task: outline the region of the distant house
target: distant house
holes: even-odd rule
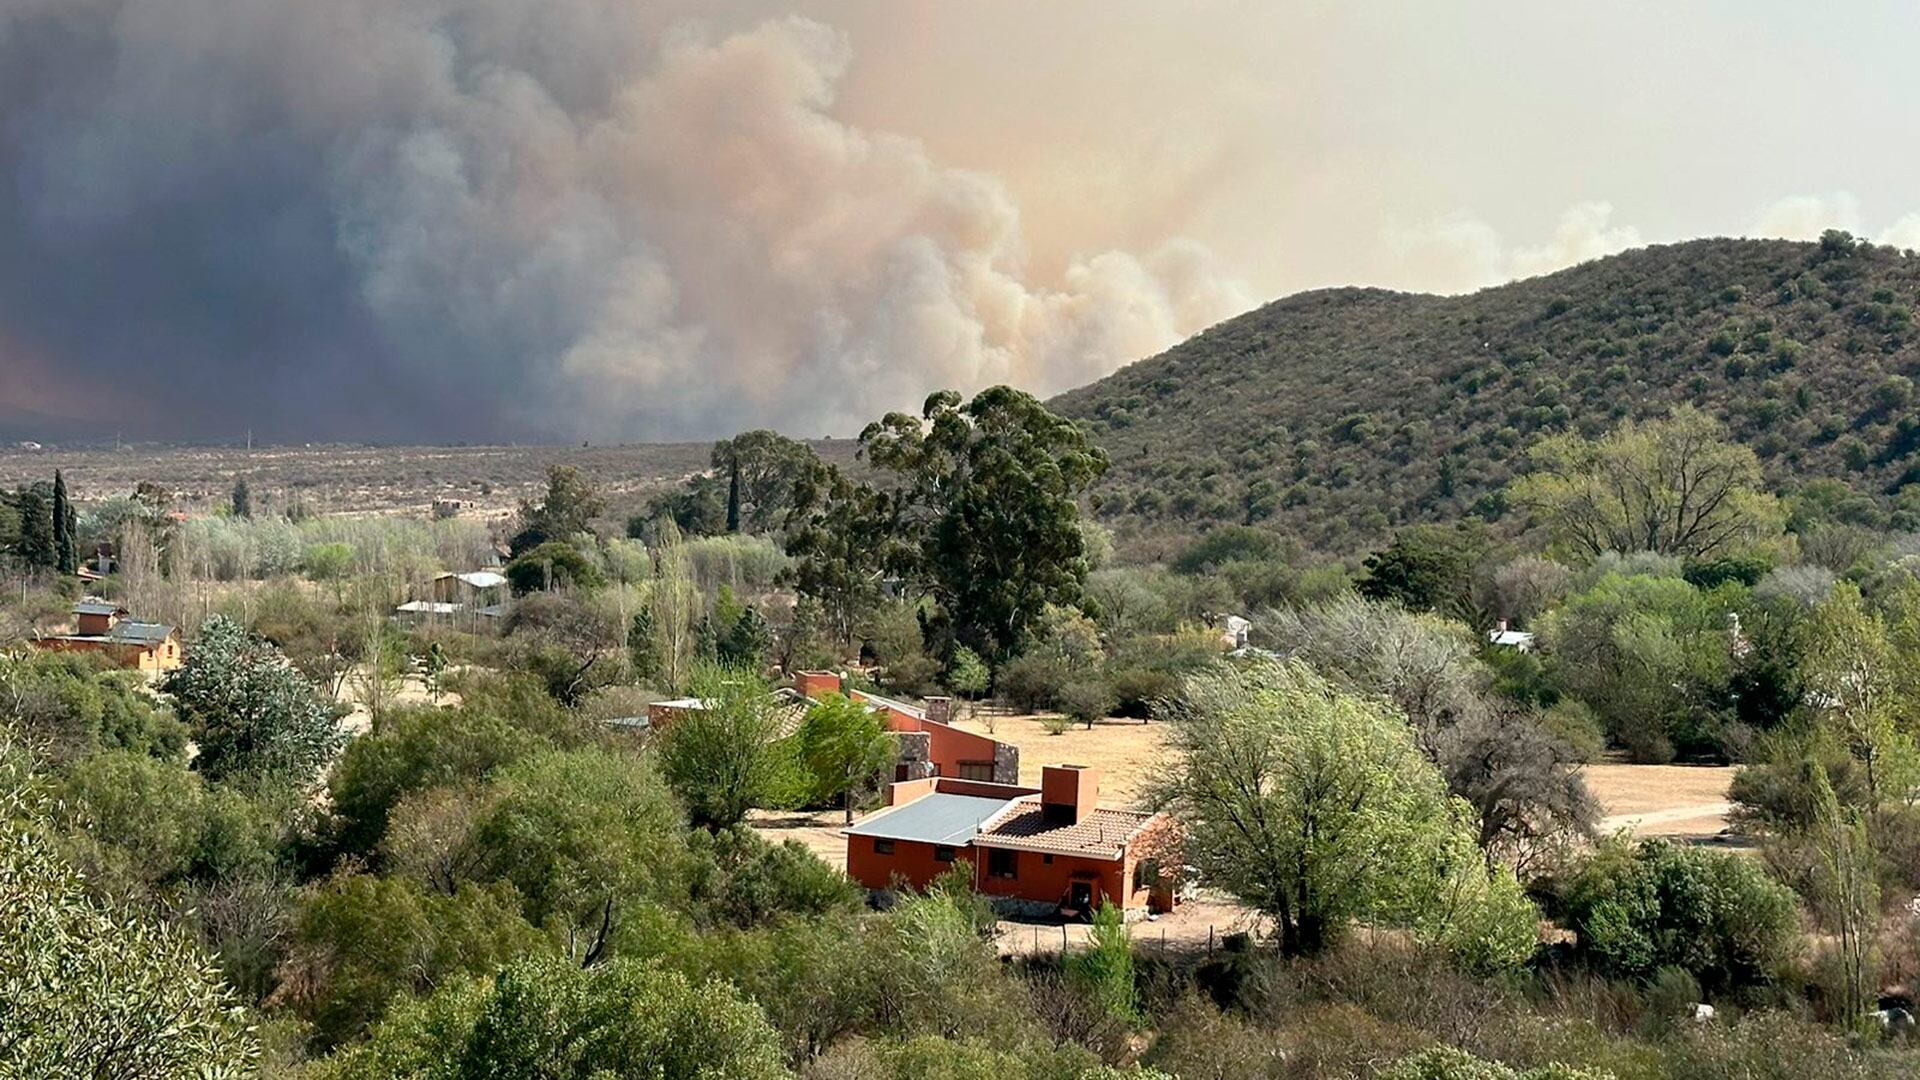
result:
[[[1488,632],[1488,640],[1493,646],[1511,648],[1521,651],[1530,651],[1535,645],[1535,635],[1530,632],[1510,629],[1506,620],[1500,620],[1495,629]]]
[[[1177,836],[1172,820],[1164,814],[1099,807],[1097,770],[1079,765],[1046,765],[1039,788],[934,777],[894,783],[888,790],[889,807],[844,830],[849,875],[870,889],[923,888],[961,863],[970,864],[974,887],[1004,908],[1031,914],[1081,917],[1103,902],[1118,905],[1129,913],[1172,910],[1177,900],[1172,864]]]
[[[72,634],[42,635],[34,640],[36,646],[50,651],[93,652],[105,655],[115,664],[153,676],[179,668],[184,659],[176,629],[171,625],[131,618],[127,609],[115,602],[88,596],[74,605],[75,626]]]
[[[408,601],[397,606],[394,613],[397,617],[415,621],[443,620],[463,616],[489,619],[502,617],[506,612],[506,577],[494,571],[472,571],[468,572],[443,572],[435,576],[429,584],[427,598]]]
[[[1019,748],[982,734],[967,731],[952,724],[952,699],[943,697],[929,698],[925,709],[844,686],[843,678],[834,672],[802,671],[795,674],[795,691],[812,701],[828,693],[842,693],[877,710],[887,728],[899,737],[902,758],[896,767],[896,780],[920,779],[931,776],[1012,784],[1019,780]]]
[[[611,725],[622,726],[629,730],[662,731],[686,714],[705,710],[710,706],[706,700],[688,697],[649,703],[644,723],[636,724],[632,722],[635,718],[607,722]],[[772,696],[778,711],[778,724],[775,738],[787,738],[797,733],[813,703],[792,690],[783,688],[774,691]]]
[[[1017,746],[951,724],[951,698],[930,698],[925,709],[844,686],[841,676],[831,672],[804,671],[796,673],[794,687],[773,691],[782,709],[782,738],[795,732],[811,707],[828,693],[840,693],[871,708],[886,728],[895,735],[900,749],[893,779],[900,781],[939,777],[1008,784],[1018,782],[1019,754]],[[706,703],[694,697],[651,702],[648,707],[648,730],[661,731],[686,712],[707,708]]]
[[[502,574],[490,570],[466,572],[443,572],[435,576],[430,585],[431,599],[440,602],[461,604],[476,608],[500,603],[505,597],[507,580]]]

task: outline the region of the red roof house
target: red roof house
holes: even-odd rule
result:
[[[896,780],[911,780],[932,776],[1007,784],[1018,783],[1019,753],[1017,746],[951,724],[951,698],[930,698],[925,709],[844,686],[843,678],[834,672],[802,671],[794,675],[795,691],[813,701],[828,693],[842,693],[879,711],[888,729],[901,737],[902,756],[896,772]]]
[[[1171,910],[1176,900],[1172,870],[1178,834],[1166,814],[1098,807],[1098,770],[1076,765],[1046,765],[1040,788],[933,777],[896,783],[888,790],[889,807],[846,829],[848,873],[869,889],[922,888],[960,863],[970,864],[975,889],[1018,911],[1078,917],[1104,901],[1131,912]]]

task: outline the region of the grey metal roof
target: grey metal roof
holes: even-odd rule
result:
[[[865,836],[957,846],[970,843],[979,830],[980,825],[1007,807],[1010,800],[935,792],[899,807],[884,811],[844,830],[849,836]]]
[[[124,610],[120,605],[114,602],[94,597],[87,597],[76,603],[72,608],[73,614],[88,615],[112,615]]]
[[[107,636],[112,640],[146,646],[156,645],[165,641],[172,633],[174,629],[171,625],[125,620],[115,623]]]

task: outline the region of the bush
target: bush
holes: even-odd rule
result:
[[[1607,974],[1645,980],[1667,966],[1684,970],[1709,990],[1724,991],[1768,982],[1792,960],[1799,946],[1798,912],[1793,893],[1751,858],[1650,840],[1635,844],[1618,839],[1603,845],[1573,877],[1565,898],[1570,928],[1578,935],[1580,950]]]
[[[600,569],[577,548],[566,541],[552,540],[541,544],[513,559],[503,570],[516,596],[532,592],[573,587],[585,589],[597,587],[604,581]]]
[[[1543,729],[1566,745],[1577,761],[1590,762],[1597,760],[1605,751],[1606,741],[1604,728],[1600,720],[1584,702],[1569,698],[1564,698],[1540,714],[1540,723]]]
[[[1150,718],[1155,703],[1169,698],[1178,692],[1180,684],[1179,676],[1171,672],[1154,668],[1134,666],[1119,666],[1109,669],[1107,682],[1115,700],[1110,713],[1115,716],[1142,719]]]
[[[1069,718],[1084,725],[1090,730],[1097,721],[1105,719],[1112,713],[1117,699],[1107,681],[1098,674],[1077,678],[1066,685],[1059,694],[1059,707]]]
[[[1062,657],[1044,652],[1021,655],[1002,666],[996,680],[996,692],[1018,711],[1034,713],[1055,709],[1060,706],[1066,687],[1075,681],[1076,675],[1071,664]]]

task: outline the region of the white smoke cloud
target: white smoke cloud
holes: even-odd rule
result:
[[[1773,238],[1797,240],[1815,240],[1827,229],[1839,229],[1858,234],[1863,231],[1863,220],[1859,200],[1851,192],[1838,191],[1825,194],[1798,195],[1781,198],[1762,209],[1751,230],[1751,235]]]
[[[1910,213],[1900,218],[1874,236],[1875,242],[1889,245],[1905,250],[1920,250],[1920,213]]]
[[[64,249],[167,221],[167,201],[196,208],[193,224],[232,232],[221,245],[196,232],[221,281],[195,291],[208,310],[187,315],[152,278],[201,272],[156,245],[116,264],[153,335],[232,373],[213,392],[302,398],[316,416],[329,406],[314,395],[331,383],[390,387],[363,404],[405,416],[411,404],[434,435],[489,435],[488,427],[563,435],[703,437],[763,423],[801,434],[850,431],[887,408],[913,408],[930,389],[1009,382],[1047,394],[1098,376],[1251,306],[1252,298],[1200,248],[1177,241],[1150,253],[1090,252],[1052,282],[1028,274],[1018,206],[994,177],[942,166],[913,138],[856,128],[834,116],[834,88],[855,57],[845,36],[818,22],[789,18],[726,30],[607,0],[559,0],[531,7],[502,0],[79,0],[79,8],[0,13],[0,67],[9,37],[63,18],[91,33],[87,64],[45,66],[22,79],[62,86],[8,106],[0,81],[0,127],[29,133],[0,153],[28,179],[18,229],[25,248]],[[254,355],[236,360],[192,325],[228,317],[234,289],[284,316],[246,328]],[[112,361],[97,338],[68,346]],[[68,296],[113,285],[75,280]]]
[[[1491,224],[1464,212],[1412,227],[1389,227],[1385,232],[1386,246],[1396,266],[1399,283],[1408,288],[1445,293],[1466,292],[1516,279],[1541,275],[1643,244],[1638,229],[1612,223],[1613,207],[1604,201],[1578,203],[1562,212],[1550,239],[1534,246],[1508,244]]]

